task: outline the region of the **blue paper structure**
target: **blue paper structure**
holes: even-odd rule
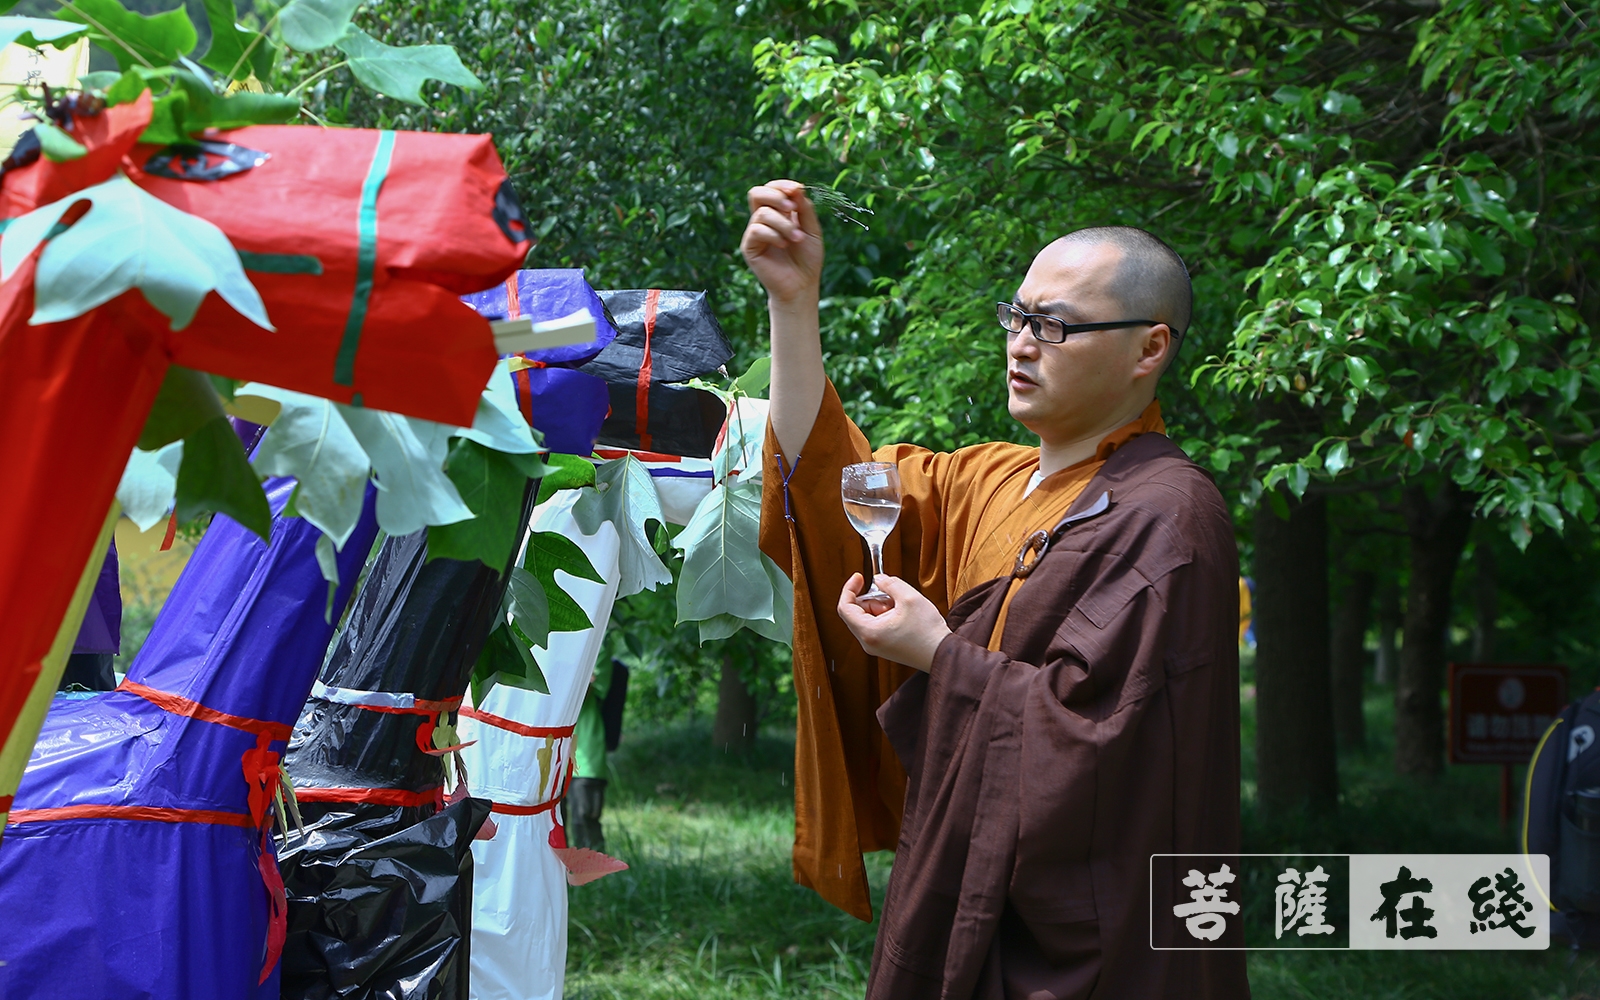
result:
[[[618,332],[601,297],[587,282],[581,269],[524,269],[494,289],[461,297],[487,319],[526,317],[536,322],[560,319],[584,307],[595,318],[596,338],[588,343],[527,352],[520,355],[535,366],[512,373],[522,413],[543,436],[545,446],[555,452],[589,456],[611,406],[607,386],[601,378],[574,370],[591,360],[615,341]],[[516,286],[515,300],[510,286]]]
[[[8,824],[0,851],[0,911],[8,915],[0,943],[0,961],[7,962],[7,1000],[157,997],[163,1000],[221,1000],[278,996],[277,970],[259,985],[269,928],[268,897],[260,867],[261,832],[247,826],[116,818],[57,818]],[[334,629],[324,618],[327,590],[313,552],[319,532],[301,518],[281,516],[295,483],[282,477],[265,483],[274,518],[270,546],[226,517],[218,517],[197,547],[127,675],[127,680],[231,716],[291,726],[304,704]],[[248,731],[167,711],[146,697],[121,689],[88,697],[57,698],[44,724],[14,805],[13,820],[33,811],[78,806],[137,806],[250,816],[243,759],[258,743]],[[338,557],[340,578],[335,619],[349,597],[377,531],[370,486],[362,518]]]

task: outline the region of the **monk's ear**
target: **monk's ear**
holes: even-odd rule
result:
[[[1148,375],[1160,375],[1168,365],[1176,348],[1176,342],[1168,325],[1163,323],[1159,323],[1138,332],[1140,352],[1136,365],[1136,377],[1142,378]]]

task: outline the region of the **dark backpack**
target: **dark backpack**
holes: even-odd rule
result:
[[[1570,938],[1574,947],[1600,947],[1600,745],[1600,688],[1568,706],[1552,723],[1537,746],[1528,769],[1522,847],[1525,853],[1544,853],[1550,857],[1550,885],[1538,889],[1553,910],[1551,933]]]

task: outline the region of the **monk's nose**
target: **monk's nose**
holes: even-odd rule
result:
[[[1007,345],[1007,353],[1009,357],[1021,360],[1032,360],[1038,358],[1040,354],[1040,343],[1025,329],[1024,331],[1010,336]]]

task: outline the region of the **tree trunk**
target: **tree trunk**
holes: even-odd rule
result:
[[[1397,773],[1424,776],[1438,775],[1442,769],[1444,742],[1443,712],[1440,698],[1447,656],[1447,631],[1451,615],[1453,581],[1472,523],[1472,499],[1448,481],[1431,495],[1421,486],[1407,487],[1402,500],[1410,538],[1410,577],[1405,611],[1403,644],[1395,693],[1395,765]]]
[[[713,726],[713,745],[725,751],[745,751],[755,744],[757,725],[757,704],[753,694],[743,680],[731,656],[724,653],[719,680],[717,708]]]
[[[1330,653],[1333,717],[1339,746],[1346,750],[1359,750],[1365,746],[1365,730],[1363,704],[1366,652],[1364,645],[1375,587],[1375,574],[1370,570],[1354,572],[1345,588],[1334,620]]]
[[[1474,560],[1475,577],[1474,582],[1474,627],[1472,649],[1472,657],[1475,662],[1483,663],[1492,662],[1495,654],[1495,630],[1498,617],[1498,589],[1494,556],[1488,537],[1489,531],[1483,529],[1475,547]]]
[[[1290,504],[1290,519],[1280,519],[1264,497],[1254,518],[1257,746],[1258,802],[1265,812],[1283,812],[1305,807],[1315,811],[1332,811],[1337,805],[1337,765],[1330,700],[1329,621],[1326,501],[1319,498]]]

